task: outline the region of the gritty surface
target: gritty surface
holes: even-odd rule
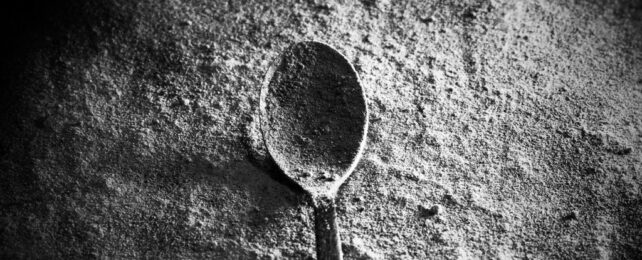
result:
[[[290,47],[278,58],[268,74],[263,86],[259,112],[262,132],[266,149],[282,171],[309,193],[315,195],[325,194],[334,197],[337,189],[350,174],[362,153],[368,116],[363,91],[357,75],[352,66],[341,54],[326,44],[315,42],[299,42]]]
[[[503,258],[554,259],[585,258],[638,258],[642,253],[642,153],[642,8],[639,1],[615,1],[605,6],[601,1],[398,1],[376,0],[348,1],[103,1],[39,5],[40,10],[3,8],[3,12],[20,13],[2,23],[9,47],[3,49],[0,157],[0,256],[7,257],[87,258],[95,256],[185,258],[296,259],[314,256],[312,209],[304,195],[279,178],[260,144],[257,111],[261,82],[271,60],[294,42],[317,39],[337,47],[356,67],[368,97],[371,125],[363,160],[340,190],[338,206],[346,259]]]

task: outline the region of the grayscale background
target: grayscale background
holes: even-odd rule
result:
[[[197,259],[307,259],[314,257],[312,209],[306,196],[289,184],[266,156],[257,124],[259,88],[271,60],[292,43],[307,40],[323,41],[337,48],[355,65],[365,89],[371,114],[366,151],[358,167],[339,192],[338,211],[346,259],[640,259],[642,251],[642,1],[418,1],[371,0],[239,1],[162,1],[155,0],[31,1],[2,8],[0,135],[0,257],[8,259],[136,258]]]

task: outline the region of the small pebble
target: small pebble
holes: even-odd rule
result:
[[[329,126],[327,125],[326,124],[323,128],[323,133],[326,134],[330,133],[331,130]]]
[[[186,98],[181,98],[181,104],[185,106],[189,106],[191,102],[191,100]]]

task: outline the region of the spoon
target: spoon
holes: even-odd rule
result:
[[[327,44],[311,41],[295,43],[285,51],[269,69],[261,89],[260,107],[261,129],[267,151],[282,171],[286,175],[308,193],[312,200],[314,208],[317,260],[331,260],[342,259],[341,243],[337,225],[335,199],[339,188],[355,168],[363,152],[368,125],[368,112],[364,92],[357,74],[353,67],[344,56]]]

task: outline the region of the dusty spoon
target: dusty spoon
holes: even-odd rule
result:
[[[341,245],[336,218],[335,199],[339,187],[348,177],[357,165],[365,145],[365,138],[368,126],[368,113],[364,93],[357,74],[345,57],[327,44],[316,42],[299,42],[287,49],[269,69],[262,87],[260,100],[261,128],[265,144],[270,155],[285,174],[309,193],[314,204],[317,259],[342,259]]]

